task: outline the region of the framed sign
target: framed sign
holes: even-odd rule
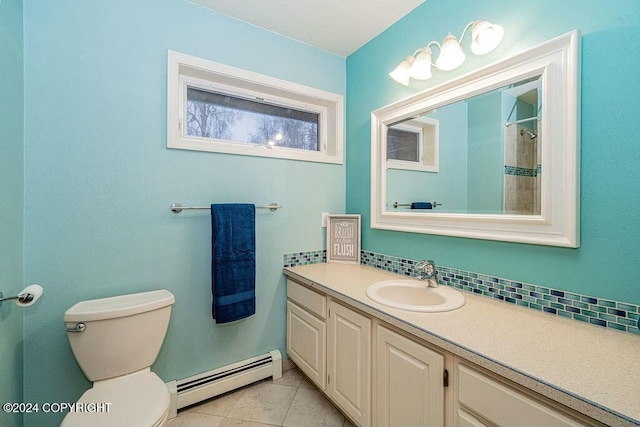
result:
[[[361,241],[361,216],[358,214],[350,215],[329,215],[327,221],[327,262],[358,264],[360,263]]]

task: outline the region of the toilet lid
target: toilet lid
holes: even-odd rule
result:
[[[108,404],[108,412],[69,412],[62,422],[61,427],[108,427],[113,426],[150,427],[156,425],[161,418],[167,413],[170,403],[170,395],[164,382],[152,372],[148,371],[117,378],[94,383],[94,387],[86,391],[77,402],[83,404]]]

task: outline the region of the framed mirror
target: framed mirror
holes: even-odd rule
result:
[[[580,33],[573,31],[517,55],[381,108],[372,112],[372,151],[371,228],[568,247],[579,247],[579,55]]]

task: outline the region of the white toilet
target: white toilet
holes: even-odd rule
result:
[[[158,356],[167,331],[171,313],[171,307],[175,301],[174,295],[165,289],[147,292],[79,302],[64,313],[64,320],[70,345],[76,360],[87,378],[93,382],[93,387],[85,392],[78,401],[80,407],[92,408],[88,403],[103,404],[101,412],[70,411],[63,420],[61,427],[143,426],[148,427],[163,425],[169,413],[170,397],[166,384],[149,369]]]

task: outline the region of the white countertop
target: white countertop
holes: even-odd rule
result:
[[[389,308],[368,298],[365,293],[367,287],[377,281],[408,277],[367,266],[323,263],[285,268],[285,274],[423,339],[571,408],[606,424],[618,426],[640,426],[640,336],[592,325],[462,291],[466,299],[465,306],[453,311],[438,313],[419,313]]]

